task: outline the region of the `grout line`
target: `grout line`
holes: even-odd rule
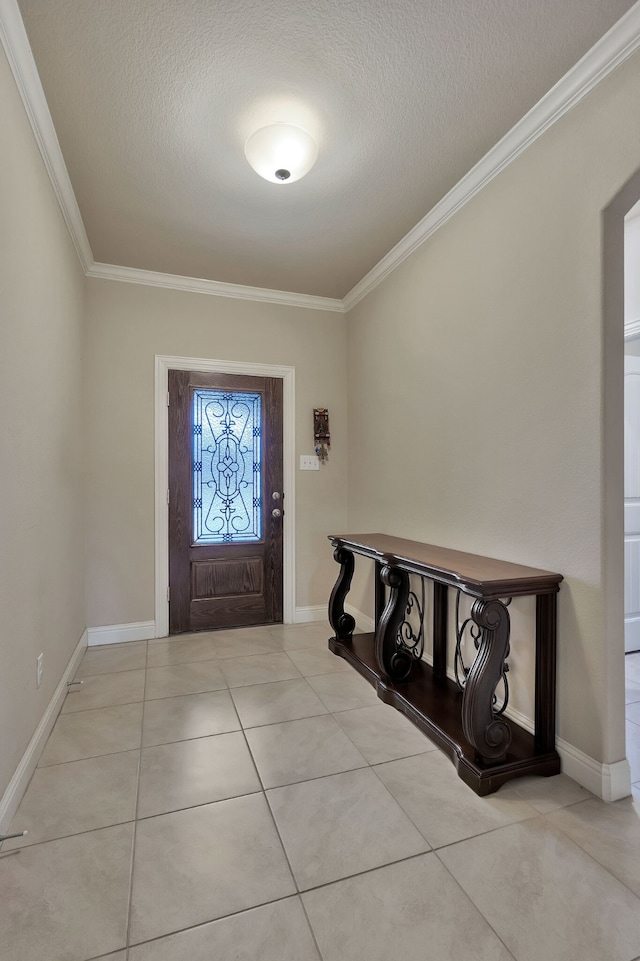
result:
[[[132,819],[122,820],[66,834],[56,836],[51,838],[47,838],[32,842],[23,844],[15,848],[12,848],[2,853],[9,854],[17,854],[24,850],[32,850],[55,842],[98,832],[121,826],[135,823],[135,818]]]
[[[296,896],[300,904],[312,935],[313,940],[320,958],[321,957],[314,933],[309,922],[308,918],[300,897],[300,890],[291,862],[282,837],[274,816],[258,766],[245,732],[244,726],[242,731],[246,746],[252,761],[256,775],[261,786],[261,793],[270,816],[292,879],[293,884],[296,890]]]
[[[504,947],[510,957],[516,961],[516,956],[508,947],[504,940],[492,924],[486,917],[472,898],[465,890],[461,883],[434,850],[435,855],[442,866],[449,875],[462,894],[480,917],[495,935],[498,940]]]
[[[230,918],[238,917],[260,908],[294,899],[300,899],[300,895],[295,893],[283,897],[273,898],[255,905],[235,911],[233,911],[228,914],[171,931],[153,938],[149,938],[135,943],[129,946],[128,950],[135,947],[152,944],[168,938],[224,921]],[[100,961],[100,958],[108,957],[111,955],[106,954],[89,961]]]
[[[306,888],[299,893],[301,897],[309,893],[317,891],[344,882],[383,870],[388,867],[417,859],[434,855],[435,851],[423,851],[368,868],[366,869]]]
[[[620,877],[611,869],[607,867],[577,841],[559,824],[551,823],[551,828],[560,832],[571,845],[577,848],[602,870],[624,887],[640,902],[640,896],[625,880]],[[550,814],[555,812],[549,812]]]
[[[144,702],[143,698],[134,700],[102,705],[98,707],[88,708],[82,710],[61,712],[58,717],[66,717],[71,715],[88,713],[94,711],[103,710],[111,708],[121,707]]]
[[[301,894],[298,894],[298,899],[310,932],[311,934],[314,945],[318,954],[318,959],[323,959],[323,955],[320,949],[319,943],[318,943],[315,931],[310,920],[304,901]]]
[[[182,812],[195,810],[217,804],[253,796],[259,796],[264,793],[259,787],[258,789],[228,796],[229,797],[222,797],[185,806],[162,811],[147,815],[139,815],[136,819],[137,822],[145,822]]]
[[[146,751],[175,744],[184,743],[216,737],[220,737],[232,734],[241,733],[243,730],[239,727],[229,730],[221,731],[212,733],[179,738],[172,740],[163,741],[151,744],[144,744],[141,750]]]
[[[134,882],[135,862],[138,818],[138,812],[140,796],[141,771],[142,761],[142,747],[144,716],[144,707],[146,691],[147,677],[146,669],[143,690],[143,710],[140,722],[139,755],[137,778],[137,783],[132,842],[130,867],[129,878],[129,886],[127,912],[127,921],[125,933],[125,939],[126,959],[129,955],[130,933],[131,929],[132,913],[132,901]]]
[[[64,761],[60,761],[49,764],[39,765],[35,770],[45,770],[49,768],[58,767],[65,764],[73,763],[80,761],[90,760],[102,757],[108,757],[122,753],[129,753],[138,750],[138,748],[127,748],[124,750],[119,750],[107,751],[103,753],[94,755],[90,755],[86,757],[74,758]]]

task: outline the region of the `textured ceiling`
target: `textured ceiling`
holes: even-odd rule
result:
[[[579,59],[633,4],[625,0],[253,0],[19,0],[22,16],[94,256],[98,262],[233,283],[342,298]],[[304,180],[279,186],[260,179],[246,163],[242,149],[249,134],[260,126],[277,121],[294,122],[311,131],[321,148],[317,164]]]

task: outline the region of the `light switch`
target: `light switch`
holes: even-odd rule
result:
[[[319,458],[315,455],[300,455],[300,471],[309,470],[319,470]]]

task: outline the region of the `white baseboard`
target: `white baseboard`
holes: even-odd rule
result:
[[[6,833],[28,786],[58,715],[67,692],[67,682],[73,678],[87,646],[87,631],[84,630],[40,722],[37,727],[0,802],[0,833]]]
[[[148,621],[144,622],[136,622],[125,624],[101,626],[88,629],[88,646],[105,645],[152,639],[156,637],[155,621]]]
[[[612,764],[603,764],[580,751],[572,745],[561,738],[557,738],[556,746],[561,758],[563,772],[598,797],[605,801],[615,801],[631,795],[631,780],[629,764],[626,758]]]
[[[348,613],[353,616],[356,622],[356,630],[362,631],[366,633],[374,632],[375,628],[375,623],[374,619],[347,603],[344,607],[346,613]]]
[[[635,616],[633,617],[625,617],[625,653],[630,653],[640,651],[640,617]]]
[[[327,604],[322,605],[301,607],[296,607],[294,614],[294,623],[303,623],[319,621],[327,622]]]

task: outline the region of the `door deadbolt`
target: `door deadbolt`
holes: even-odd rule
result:
[[[278,491],[274,491],[272,494],[272,498],[274,501],[278,501],[279,500],[281,495],[280,494]]]

